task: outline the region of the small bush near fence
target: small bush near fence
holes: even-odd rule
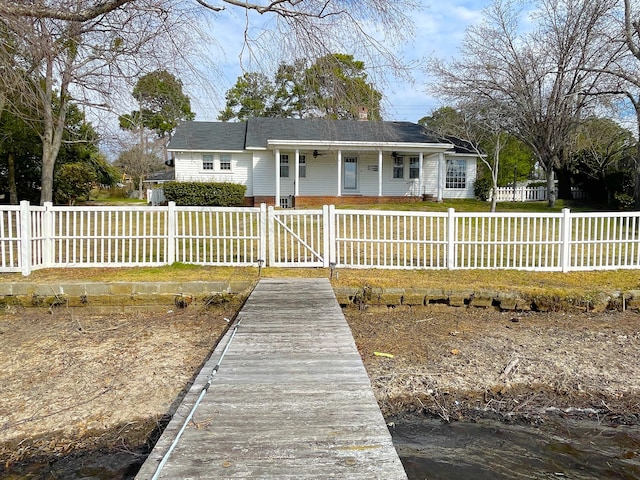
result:
[[[482,201],[487,201],[491,196],[492,183],[490,179],[485,177],[479,177],[474,183],[474,194],[476,198]]]
[[[167,201],[172,201],[181,206],[214,206],[227,207],[242,206],[246,190],[246,186],[233,183],[177,182],[168,182],[163,185],[164,194]]]

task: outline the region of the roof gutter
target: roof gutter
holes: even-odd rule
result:
[[[347,149],[376,151],[381,150],[393,151],[397,150],[405,152],[423,152],[427,151],[434,152],[443,152],[454,148],[454,145],[450,143],[420,143],[398,142],[372,142],[350,141],[330,141],[308,140],[282,140],[275,139],[266,141],[269,149],[284,148],[296,148],[334,150],[342,150]]]

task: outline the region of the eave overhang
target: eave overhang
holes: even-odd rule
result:
[[[267,146],[269,150],[281,149],[282,150],[292,149],[307,150],[328,150],[332,151],[345,150],[370,151],[398,151],[404,153],[432,153],[445,152],[455,147],[449,143],[416,143],[394,142],[368,142],[334,141],[300,140],[281,140],[275,139],[267,141]]]

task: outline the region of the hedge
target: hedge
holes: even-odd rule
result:
[[[225,182],[213,182],[209,183],[199,182],[168,182],[163,185],[164,194],[167,201],[172,201],[181,206],[213,206],[230,207],[243,205],[246,190],[246,186],[238,184]]]

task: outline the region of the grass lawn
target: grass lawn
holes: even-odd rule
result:
[[[394,270],[372,269],[338,269],[332,281],[333,286],[358,289],[367,286],[375,288],[424,288],[456,291],[473,290],[493,290],[516,291],[528,294],[541,294],[584,298],[603,292],[608,293],[620,291],[640,290],[640,270],[616,270],[592,272],[540,272],[509,270]],[[29,282],[40,283],[79,282],[140,282],[185,281],[218,281],[237,282],[254,281],[258,279],[258,269],[253,267],[205,267],[181,264],[164,267],[108,268],[47,269],[35,271],[28,278],[18,274],[0,274],[0,282]],[[260,272],[261,277],[272,278],[329,278],[330,270],[323,268],[263,268]]]
[[[490,212],[490,202],[488,202],[472,199],[463,199],[461,200],[446,200],[442,202],[435,202],[429,201],[385,204],[357,205],[342,205],[335,207],[341,209],[396,211],[415,211],[438,212],[446,212],[450,207],[459,212]],[[548,207],[548,201],[528,202],[498,202],[496,208],[496,212],[534,212],[538,213],[559,212],[564,208],[568,208],[572,211],[596,211],[597,209],[579,202],[571,201],[558,200],[553,208]]]

